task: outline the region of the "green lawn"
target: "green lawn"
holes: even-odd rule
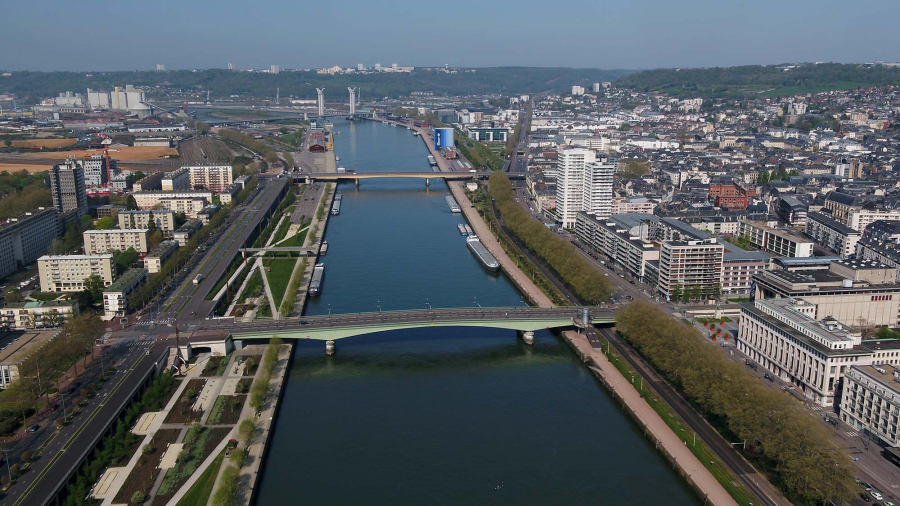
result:
[[[264,259],[263,264],[268,270],[266,274],[274,301],[275,307],[280,307],[284,294],[297,261],[297,259],[293,258],[291,259]]]
[[[280,240],[284,239],[291,224],[291,221],[289,217],[286,217],[281,223],[276,231],[275,236],[272,242],[272,245],[276,245]]]
[[[224,459],[224,449],[177,504],[177,506],[205,506],[207,503],[214,487],[218,473]]]
[[[260,270],[255,270],[245,286],[242,294],[241,295],[242,298],[253,297],[258,297],[263,291],[263,285]]]

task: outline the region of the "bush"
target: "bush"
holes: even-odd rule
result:
[[[130,503],[134,505],[140,504],[144,502],[145,496],[145,494],[141,491],[135,491],[131,498]]]

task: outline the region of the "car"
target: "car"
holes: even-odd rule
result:
[[[635,284],[635,281],[634,280],[630,280],[629,283],[633,285]]]
[[[883,495],[876,491],[871,491],[870,493],[872,497],[879,501],[883,500]]]
[[[50,410],[52,411],[56,411],[58,408],[59,407],[58,404],[55,404],[51,406]]]
[[[893,502],[889,501],[883,502],[884,506],[895,506]]]
[[[305,325],[309,323],[309,322],[305,320],[301,320],[298,322],[302,325]]]
[[[38,424],[34,424],[29,428],[29,432],[35,432],[40,429],[40,425]]]
[[[633,297],[629,295],[627,295],[624,297],[628,300],[633,300]]]

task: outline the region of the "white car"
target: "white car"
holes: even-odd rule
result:
[[[880,493],[876,491],[869,492],[875,500],[880,501],[884,498],[883,497]]]

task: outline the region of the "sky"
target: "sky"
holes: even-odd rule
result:
[[[860,62],[900,60],[900,31],[895,27],[900,11],[899,0],[677,0],[570,0],[561,2],[541,0],[338,0],[334,1],[286,0],[178,0],[128,1],[86,0],[3,0],[4,27],[0,31],[0,70],[154,70],[157,63],[169,69],[225,68],[229,62],[237,68],[261,68],[276,64],[284,68],[309,68],[397,63],[402,66],[554,66],[612,69],[634,69],[725,66],[795,62]]]

